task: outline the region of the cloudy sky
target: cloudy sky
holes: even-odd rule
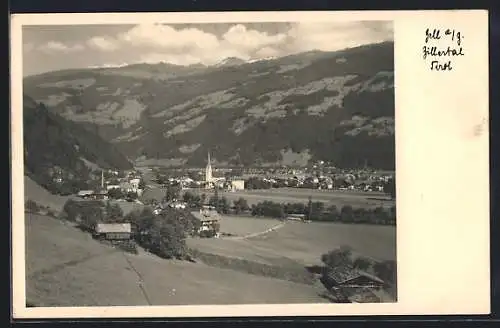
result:
[[[369,43],[393,40],[392,22],[364,21],[360,22],[315,23],[311,22],[295,23],[185,24],[115,25],[29,26],[23,27],[23,70],[25,76],[61,69],[103,66],[114,66],[142,62],[152,63],[163,62],[181,65],[198,64],[212,65],[228,57],[237,57],[245,60],[281,56],[312,50],[332,51]]]

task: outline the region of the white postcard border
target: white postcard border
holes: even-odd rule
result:
[[[11,22],[11,61],[12,209],[13,314],[15,318],[148,317],[307,316],[419,314],[487,314],[490,310],[489,233],[488,31],[488,12],[483,10],[450,11],[367,11],[345,12],[234,12],[156,13],[68,14],[33,14],[13,15]],[[25,258],[22,120],[22,25],[131,24],[158,22],[169,23],[260,22],[323,21],[379,20],[394,20],[395,53],[397,218],[398,302],[377,304],[312,304],[203,306],[95,307],[71,307],[25,308]],[[430,71],[427,63],[422,60],[425,30],[432,27],[460,29],[466,37],[464,43],[466,55],[457,60],[455,70],[448,72]]]

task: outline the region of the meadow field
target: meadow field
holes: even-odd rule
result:
[[[288,221],[274,230],[255,236],[256,231],[265,231],[280,224],[280,221],[272,219],[223,216],[221,220],[221,232],[231,233],[244,238],[224,237],[216,239],[201,239],[197,238],[187,239],[188,246],[204,252],[223,256],[249,260],[267,264],[276,265],[280,264],[287,265],[295,263],[301,266],[319,265],[321,255],[343,245],[349,246],[360,255],[378,260],[396,260],[396,228],[392,226],[381,226],[317,222],[305,223]]]
[[[319,296],[324,290],[322,286],[299,284],[277,279],[248,274],[227,269],[216,268],[200,263],[193,263],[160,259],[142,251],[137,255],[125,254],[113,248],[99,243],[86,234],[68,224],[46,216],[26,214],[26,301],[36,306],[90,306],[135,305],[189,305],[212,304],[241,304],[316,303],[329,302]]]
[[[335,205],[339,208],[345,205],[349,205],[355,208],[363,207],[364,208],[372,208],[380,206],[387,207],[395,206],[395,201],[390,199],[389,195],[379,192],[345,191],[333,190],[319,190],[291,188],[280,188],[278,189],[246,190],[232,192],[228,191],[220,191],[218,195],[226,197],[231,202],[241,197],[246,199],[249,205],[256,204],[267,200],[280,203],[307,203],[310,196],[313,202],[322,202],[326,205]],[[154,187],[145,191],[141,199],[155,199],[159,200],[163,198],[165,194],[165,189]],[[210,190],[200,189],[186,189],[185,192],[188,191],[199,195],[204,194],[208,197],[212,196],[214,192]]]

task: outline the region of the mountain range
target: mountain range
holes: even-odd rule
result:
[[[60,124],[80,128],[83,134],[94,135],[110,147],[127,157],[117,161],[139,165],[179,165],[204,166],[208,151],[218,165],[306,165],[309,161],[320,160],[332,162],[339,167],[358,167],[366,165],[382,169],[395,169],[394,106],[394,53],[392,41],[332,52],[311,51],[283,57],[252,61],[230,58],[212,66],[196,65],[182,66],[165,63],[153,64],[137,64],[115,67],[63,70],[24,78],[24,93],[60,120]]]

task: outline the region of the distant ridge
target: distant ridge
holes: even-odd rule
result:
[[[394,42],[382,42],[334,52],[312,51],[256,61],[246,61],[231,57],[214,66],[193,65],[183,66],[168,64],[137,64],[114,68],[59,71],[24,79],[24,91],[38,102],[43,102],[50,111],[98,133],[100,137],[112,143],[130,159],[143,163],[148,161],[176,163],[185,166],[204,166],[207,149],[216,145],[212,155],[223,165],[280,165],[291,162],[306,163],[321,160],[334,163],[338,167],[368,167],[391,170],[395,168],[394,105]]]

